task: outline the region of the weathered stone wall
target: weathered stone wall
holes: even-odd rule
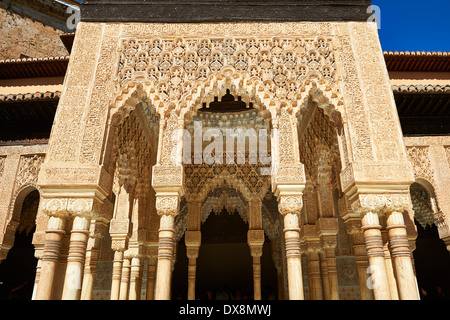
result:
[[[66,56],[68,52],[59,37],[63,32],[43,24],[10,12],[4,9],[0,8],[0,38],[0,60],[5,59],[17,59],[21,57],[21,54],[33,57]]]

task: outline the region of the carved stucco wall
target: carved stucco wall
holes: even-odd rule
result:
[[[107,125],[111,120],[110,107],[117,108],[131,98],[136,103],[143,99],[149,100],[162,116],[170,107],[184,114],[198,102],[210,99],[218,90],[215,84],[234,84],[236,89],[255,99],[273,114],[284,103],[295,111],[310,92],[313,79],[328,103],[334,105],[342,115],[345,135],[341,143],[343,155],[348,153],[342,175],[344,190],[354,184],[366,184],[372,181],[409,184],[412,179],[411,169],[407,162],[396,109],[375,25],[371,23],[295,23],[167,25],[161,24],[102,24],[82,23],[76,37],[64,90],[59,105],[49,146],[49,154],[39,183],[43,186],[54,183],[72,184],[90,183],[109,191],[112,179],[100,166],[107,146]],[[223,52],[216,57],[212,50],[207,57],[209,61],[207,80],[189,81],[189,72],[201,57],[197,56],[195,60],[187,60],[189,44],[198,50],[205,35],[222,43]],[[296,39],[304,43],[317,41],[316,53],[310,56],[310,63],[307,68],[310,72],[305,79],[292,79],[293,75],[298,73],[289,70],[292,60],[285,60]],[[261,49],[258,57],[259,65],[251,69],[251,55],[246,51],[243,60],[236,60],[232,67],[228,65],[225,47],[227,39],[231,39],[238,50],[241,43],[256,40],[261,47],[261,41],[269,43],[265,54]],[[130,39],[149,43],[155,40],[169,41],[173,47],[164,47],[167,57],[161,51],[154,55],[160,70],[167,70],[167,74],[152,74],[151,61],[152,57],[139,54],[138,50],[129,50]],[[132,72],[123,64],[123,56],[129,53],[135,64]],[[291,52],[295,62],[300,64],[303,53]],[[328,45],[324,49],[332,52],[325,55],[319,52],[323,41]],[[237,51],[229,56],[230,61],[242,58]],[[289,95],[291,86],[299,93],[295,96]],[[268,74],[264,74],[264,61],[268,62]],[[183,45],[183,51],[176,46],[178,39]],[[141,86],[142,93],[136,94],[136,88]],[[179,58],[184,66],[175,66]],[[298,46],[298,50],[306,50],[307,46]],[[252,79],[252,69],[258,74]],[[152,80],[153,75],[161,78]]]
[[[15,230],[19,222],[21,205],[24,198],[31,190],[38,189],[37,182],[40,169],[44,159],[47,148],[47,144],[38,144],[34,145],[16,145],[0,146],[0,231],[1,259],[5,258],[8,249],[12,247],[14,240]],[[47,223],[47,216],[38,211],[36,219],[37,226],[36,230],[35,237],[43,236]]]
[[[404,137],[407,153],[412,164],[416,181],[424,187],[430,195],[430,197],[436,197],[437,210],[435,217],[438,224],[439,233],[441,238],[446,238],[448,243],[450,236],[450,195],[448,191],[450,187],[450,137],[446,136],[435,136],[425,137]]]

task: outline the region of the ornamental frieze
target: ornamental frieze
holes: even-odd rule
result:
[[[33,155],[29,156],[22,156],[20,160],[19,169],[16,179],[16,191],[22,186],[28,184],[36,184],[40,168],[44,160],[45,155]]]
[[[118,82],[124,87],[128,81],[149,82],[156,88],[156,95],[160,101],[170,102],[186,100],[186,98],[197,93],[197,81],[206,82],[224,70],[230,70],[245,76],[250,81],[256,80],[262,88],[279,98],[289,98],[295,100],[303,81],[308,80],[321,80],[332,84],[336,78],[335,63],[332,42],[332,38],[320,36],[311,38],[291,37],[273,37],[267,38],[247,37],[195,38],[134,38],[122,40],[119,63],[117,72]]]

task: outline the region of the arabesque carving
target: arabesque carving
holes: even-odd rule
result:
[[[121,47],[121,55],[118,70],[119,83],[124,87],[128,81],[150,81],[157,89],[156,95],[161,102],[187,101],[186,96],[195,95],[197,81],[209,81],[212,74],[220,72],[227,69],[244,74],[250,79],[257,82],[275,97],[282,99],[296,100],[302,80],[317,80],[322,79],[331,82],[335,81],[335,64],[331,38],[320,36],[313,38],[288,38],[276,37],[260,39],[256,37],[252,38],[217,38],[213,39],[197,38],[159,38],[141,39],[137,38],[123,40]]]

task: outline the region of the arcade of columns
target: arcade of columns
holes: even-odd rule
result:
[[[286,286],[284,298],[294,300],[304,299],[303,267],[307,269],[310,299],[339,299],[335,249],[339,230],[338,216],[343,219],[355,252],[362,299],[419,299],[410,247],[416,232],[407,211],[412,207],[409,188],[414,181],[414,173],[406,153],[395,105],[379,42],[375,23],[340,23],[176,24],[178,25],[83,23],[79,24],[65,82],[47,152],[37,183],[41,192],[40,210],[48,216],[44,237],[35,243],[38,262],[35,299],[91,299],[99,244],[108,231],[114,252],[111,299],[140,299],[144,259],[148,262],[146,299],[170,300],[171,277],[175,256],[175,245],[184,233],[189,266],[188,299],[195,299],[196,262],[201,244],[201,226],[212,209],[226,207],[231,211],[237,210],[249,226],[248,243],[253,261],[254,299],[261,299],[261,255],[266,233],[271,240],[280,283]],[[235,156],[235,163],[210,164],[193,162],[199,155],[188,151],[187,143],[182,149],[183,135],[172,135],[178,129],[194,130],[192,124],[201,119],[204,128],[241,128],[268,129],[269,134],[277,132],[278,140],[269,141],[269,155],[275,165],[268,174],[259,174],[265,165],[250,162],[250,154]],[[199,110],[228,91],[255,108],[237,112],[216,113]],[[265,205],[273,200],[278,214]],[[202,150],[212,142],[203,142]]]

